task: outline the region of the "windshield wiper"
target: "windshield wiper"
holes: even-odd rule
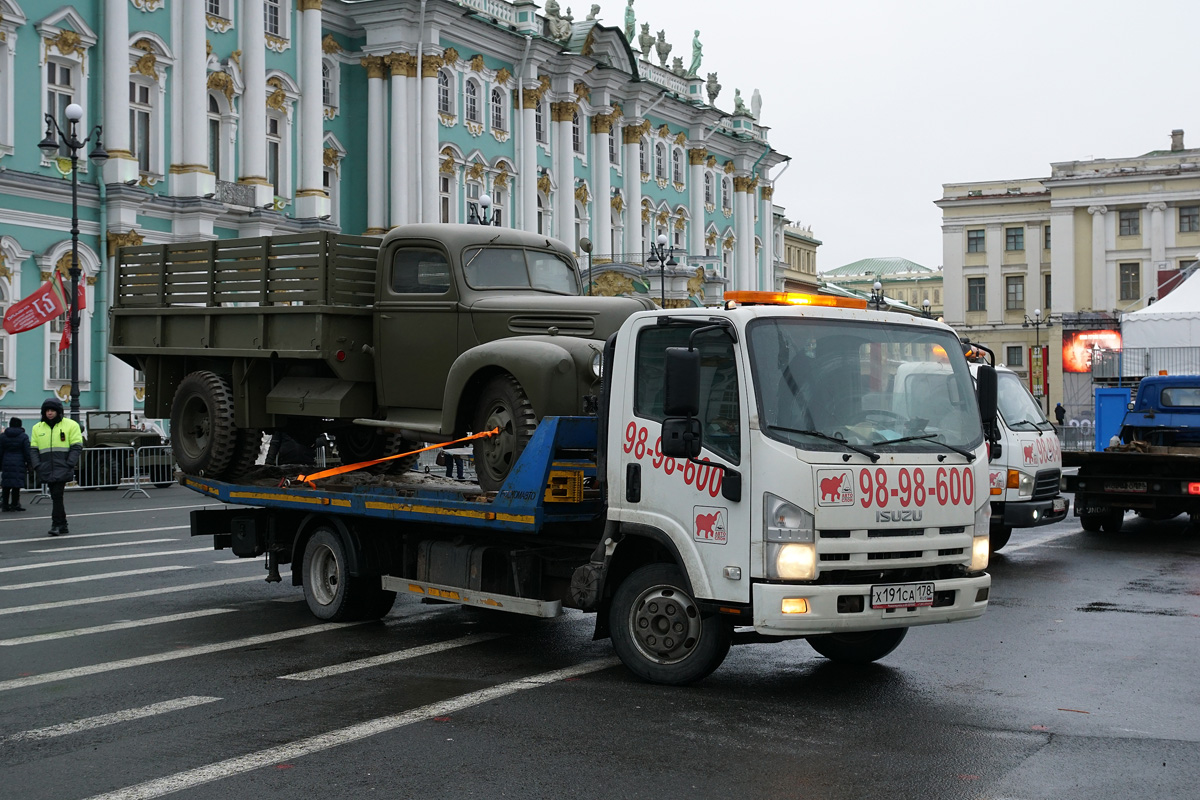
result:
[[[796,429],[775,425],[767,424],[766,427],[775,430],[798,434],[811,436],[836,443],[865,456],[869,457],[873,463],[879,460],[879,454],[866,448],[861,447],[851,444],[844,439],[829,435],[819,431]]]
[[[945,443],[936,439],[936,433],[925,433],[916,435],[916,437],[901,437],[898,439],[885,439],[882,441],[872,441],[871,445],[877,447],[884,445],[894,445],[899,444],[903,441],[928,441],[929,444],[944,447],[948,450],[952,450],[967,459],[967,463],[974,462],[974,453],[969,450],[965,450],[960,447],[956,447]]]
[[[463,267],[464,270],[468,268],[479,255],[484,251],[485,247],[480,247],[471,257]],[[496,240],[500,238],[501,234],[498,233],[487,242],[488,245],[493,244]]]
[[[1032,426],[1033,430],[1041,431],[1042,429],[1039,424],[1031,420],[1026,419],[1011,423],[1009,423],[1009,427],[1015,430],[1017,425],[1025,425]]]

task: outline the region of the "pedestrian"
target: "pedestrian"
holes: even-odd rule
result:
[[[1061,428],[1064,424],[1066,412],[1061,402],[1055,406],[1054,412],[1058,425]]]
[[[41,420],[33,426],[31,441],[32,447],[31,451],[33,466],[40,480],[48,486],[52,502],[52,525],[47,534],[54,536],[69,533],[63,498],[65,484],[72,479],[83,449],[83,439],[80,427],[74,420],[64,417],[62,402],[55,398],[49,398],[41,406]]]
[[[19,512],[27,510],[20,504],[20,491],[25,487],[27,471],[33,463],[29,435],[24,431],[22,419],[12,416],[8,426],[0,436],[0,491],[3,512]]]

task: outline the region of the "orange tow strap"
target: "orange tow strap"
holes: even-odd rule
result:
[[[313,481],[354,471],[392,460],[469,441],[499,435],[500,428],[495,428],[491,430],[478,433],[459,439],[448,442],[436,444],[415,450],[378,459],[340,466],[315,473],[297,476],[296,480],[316,489]]]

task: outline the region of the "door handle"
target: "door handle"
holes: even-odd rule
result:
[[[392,316],[388,314],[381,314],[381,318],[384,319],[392,319]]]

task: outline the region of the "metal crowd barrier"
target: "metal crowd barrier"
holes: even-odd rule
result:
[[[67,490],[125,489],[125,498],[138,494],[149,496],[145,489],[146,485],[163,488],[175,483],[175,463],[170,445],[138,448],[128,447],[106,447],[84,448],[76,469],[76,480],[67,483]],[[48,490],[31,470],[26,477],[26,491],[38,493],[29,499],[34,504],[50,500]]]

